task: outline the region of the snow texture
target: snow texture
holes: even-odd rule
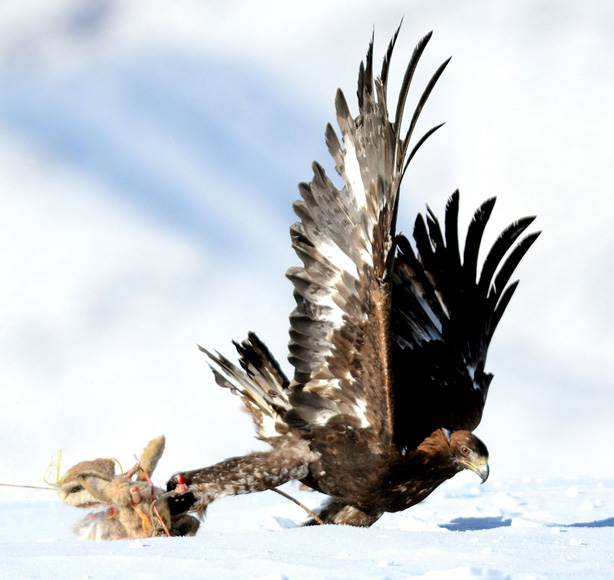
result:
[[[45,498],[0,502],[0,577],[5,578],[57,579],[176,578],[187,580],[204,578],[266,580],[362,579],[393,580],[503,580],[609,578],[614,574],[614,558],[610,549],[614,538],[614,478],[530,479],[479,485],[469,476],[450,481],[421,504],[403,513],[386,515],[371,529],[338,526],[294,527],[305,518],[301,509],[271,492],[225,499],[212,505],[206,521],[196,537],[89,543],[75,542],[69,528],[82,512]],[[284,488],[312,508],[320,501],[320,497],[288,485]]]

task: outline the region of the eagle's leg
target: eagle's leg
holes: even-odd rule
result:
[[[206,468],[181,473],[174,476],[168,483],[169,491],[176,490],[168,498],[170,508],[173,513],[180,513],[188,510],[203,513],[211,502],[227,496],[251,493],[271,489],[292,480],[302,479],[307,475],[309,463],[314,459],[314,455],[306,442],[294,437],[286,437],[278,442],[273,442],[273,451],[257,452],[244,456],[231,458]],[[187,483],[187,490],[179,489]]]
[[[368,513],[358,508],[332,498],[324,503],[316,515],[326,524],[350,525],[360,527],[369,527],[380,518],[383,512],[378,512]],[[317,523],[314,519],[310,519],[304,525],[309,526]]]

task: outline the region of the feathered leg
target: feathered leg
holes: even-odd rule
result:
[[[255,452],[245,456],[230,458],[207,468],[176,474],[168,483],[168,489],[175,492],[168,499],[172,513],[179,513],[189,510],[204,514],[208,505],[215,500],[231,495],[236,495],[262,491],[274,488],[291,480],[299,480],[307,476],[309,463],[314,459],[314,455],[306,442],[294,437],[290,437],[274,443],[274,450],[265,452]],[[187,484],[187,489],[180,489]]]
[[[334,499],[330,499],[324,503],[323,507],[318,512],[318,517],[326,524],[348,525],[360,527],[369,527],[381,517],[382,512],[374,513],[367,513],[357,508]],[[317,523],[314,519],[310,519],[303,525],[310,526]]]

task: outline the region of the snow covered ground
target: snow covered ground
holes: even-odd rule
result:
[[[367,579],[388,580],[419,578],[427,580],[501,580],[613,578],[614,572],[614,478],[529,479],[478,485],[471,474],[463,474],[448,482],[423,503],[401,514],[387,514],[370,530],[336,526],[295,528],[304,518],[303,510],[272,492],[224,499],[211,506],[208,517],[196,537],[91,543],[77,543],[70,533],[71,524],[82,516],[81,510],[70,508],[42,492],[28,492],[22,498],[0,503],[0,577],[9,579],[129,579],[171,578],[186,580],[207,578],[269,580]],[[284,489],[314,508],[321,498],[288,485]]]

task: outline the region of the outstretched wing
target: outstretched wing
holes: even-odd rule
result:
[[[398,251],[394,264],[392,302],[392,333],[395,382],[395,442],[402,447],[413,448],[438,427],[473,430],[479,424],[492,376],[485,371],[487,351],[494,332],[519,282],[508,283],[517,265],[538,236],[539,231],[519,239],[535,217],[526,217],[513,223],[500,234],[484,261],[481,272],[477,275],[479,250],[484,230],[495,204],[495,198],[489,199],[478,208],[468,228],[462,262],[458,237],[459,193],[455,192],[447,203],[444,232],[430,208],[425,218],[419,214],[415,224],[414,234],[417,256],[406,238],[398,236]]]
[[[410,151],[409,144],[421,110],[448,61],[441,65],[424,90],[404,136],[400,134],[403,112],[414,71],[431,35],[425,36],[417,45],[405,73],[394,120],[390,120],[387,105],[387,82],[390,60],[398,33],[398,29],[388,48],[379,78],[373,79],[373,40],[359,72],[358,87],[359,116],[354,120],[341,90],[336,96],[336,109],[343,145],[330,125],[326,128],[326,142],[345,186],[338,190],[319,164],[314,163],[312,182],[298,186],[303,199],[296,202],[293,208],[301,221],[291,227],[292,244],[304,265],[289,270],[287,276],[293,282],[296,307],[291,315],[289,359],[295,368],[291,401],[297,413],[311,425],[323,424],[335,417],[344,424],[372,429],[378,442],[390,443],[393,429],[391,347],[390,339],[391,273],[400,183],[408,163],[424,141],[438,126],[426,133]]]

